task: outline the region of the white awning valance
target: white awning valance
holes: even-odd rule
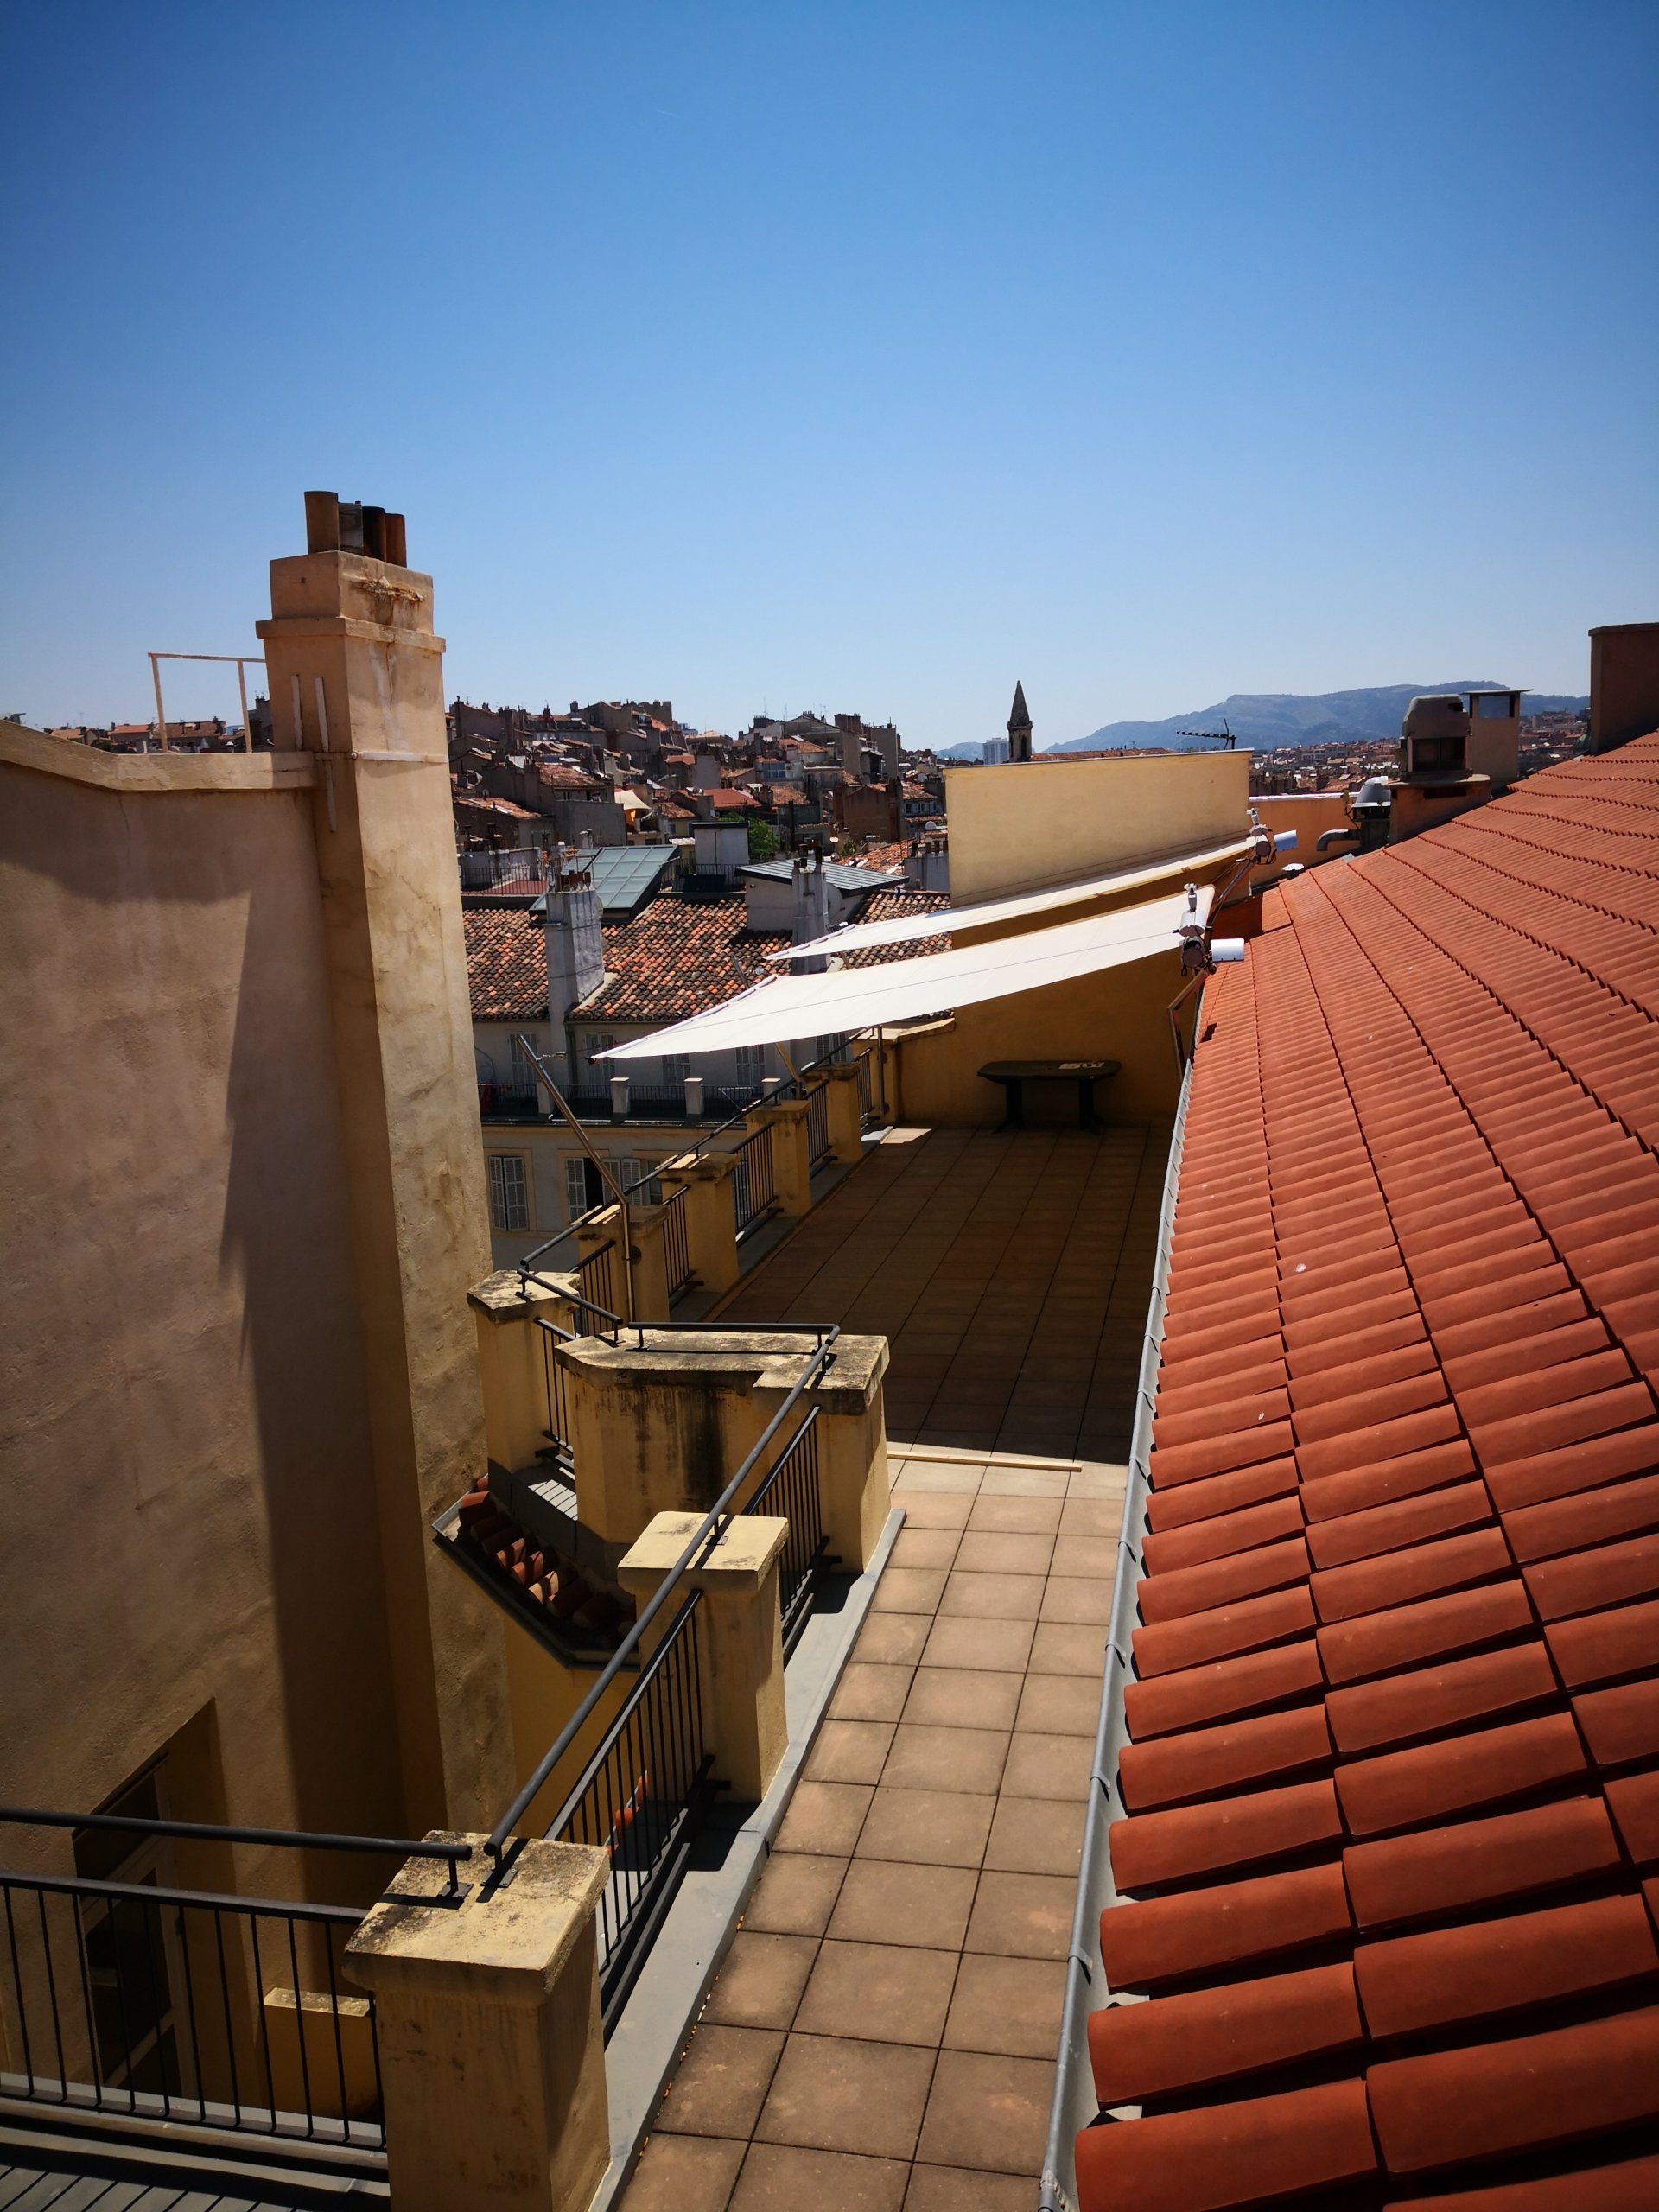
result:
[[[1249,837],[1226,844],[1160,860],[1148,860],[1127,871],[960,908],[851,925],[812,941],[785,948],[766,956],[771,962],[783,963],[874,946],[920,940],[965,928],[998,923],[1141,888],[1177,874],[1185,874],[1242,857],[1253,849]]]
[[[852,1033],[885,1024],[910,1020],[1085,976],[1177,948],[1181,924],[1195,918],[1182,891],[1110,912],[964,948],[869,967],[771,979],[702,1014],[596,1056],[603,1060],[701,1053]],[[1196,919],[1206,919],[1212,893],[1208,886],[1197,892]]]

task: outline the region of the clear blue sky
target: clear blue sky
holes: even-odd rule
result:
[[[1649,0],[1374,0],[818,4],[265,5],[18,5],[5,11],[3,461],[0,470],[0,709],[77,721],[148,715],[146,649],[238,650],[266,603],[265,561],[302,548],[302,490],[317,485],[407,511],[411,562],[435,573],[450,692],[497,702],[670,695],[682,715],[725,728],[805,704],[895,716],[910,741],[947,744],[995,733],[1023,677],[1041,746],[1118,717],[1192,709],[1226,692],[1474,677],[1584,690],[1589,624],[1659,617],[1658,10]]]

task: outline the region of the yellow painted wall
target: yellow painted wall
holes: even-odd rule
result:
[[[996,1126],[1007,1110],[1004,1088],[977,1077],[977,1068],[993,1060],[1111,1058],[1123,1063],[1119,1075],[1096,1086],[1096,1111],[1105,1122],[1135,1124],[1173,1111],[1180,1084],[1166,1009],[1182,986],[1179,954],[1173,951],[1090,976],[961,1009],[950,1019],[898,1039],[895,1120],[920,1126]],[[1077,1093],[1069,1083],[1027,1085],[1024,1109],[1027,1125],[1077,1125]]]
[[[1082,759],[1052,755],[1027,763],[946,771],[953,902],[962,906],[1158,857],[1219,846],[1248,833],[1249,754],[1205,753]],[[1173,1113],[1180,1084],[1166,1012],[1182,982],[1178,952],[958,1010],[949,1020],[924,1026],[889,1046],[889,1071],[896,1070],[895,1118],[927,1126],[996,1126],[1007,1110],[1003,1089],[980,1077],[976,1070],[991,1060],[1116,1058],[1121,1073],[1097,1087],[1096,1109],[1103,1120],[1135,1123]],[[1028,1085],[1024,1103],[1027,1122],[1076,1125],[1077,1096],[1071,1084]],[[955,945],[1039,930],[1050,915],[978,931],[953,932]],[[1109,910],[1156,893],[1147,890],[1066,909],[1065,921]],[[1207,881],[1226,873],[1214,866],[1203,872]],[[1162,889],[1179,890],[1178,874]]]
[[[1243,752],[1094,758],[1050,754],[1026,763],[946,768],[945,786],[952,900],[957,906],[1071,880],[1142,857],[1205,848],[1245,834],[1250,757]]]
[[[1341,790],[1321,792],[1257,796],[1249,803],[1255,808],[1264,828],[1274,836],[1293,830],[1298,840],[1294,848],[1275,856],[1274,861],[1251,876],[1251,885],[1273,880],[1285,866],[1296,862],[1309,868],[1357,850],[1357,843],[1332,848],[1321,857],[1317,852],[1318,837],[1328,830],[1352,826],[1345,795]]]

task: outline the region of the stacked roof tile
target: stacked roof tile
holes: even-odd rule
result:
[[[1510,797],[1395,849],[1313,872],[1270,897],[1262,935],[1208,988],[1180,1170],[1118,1816],[1108,1833],[1118,1902],[1100,1916],[1101,1951],[1114,1998],[1090,2024],[1101,2120],[1077,2140],[1081,2205],[1210,2212],[1288,2197],[1500,2212],[1597,2212],[1659,2203],[1659,735],[1535,776]]]

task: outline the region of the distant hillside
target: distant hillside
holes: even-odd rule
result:
[[[1262,751],[1285,746],[1397,741],[1403,713],[1411,698],[1422,694],[1497,687],[1490,678],[1380,686],[1318,695],[1233,695],[1217,703],[1155,721],[1127,721],[1106,724],[1085,736],[1039,750],[1061,752],[1147,747],[1203,749],[1204,739],[1177,735],[1181,730],[1220,731],[1224,717],[1242,745]],[[1530,695],[1525,702],[1525,712],[1584,711],[1589,701],[1565,695]],[[954,747],[957,755],[976,753],[977,747]]]

